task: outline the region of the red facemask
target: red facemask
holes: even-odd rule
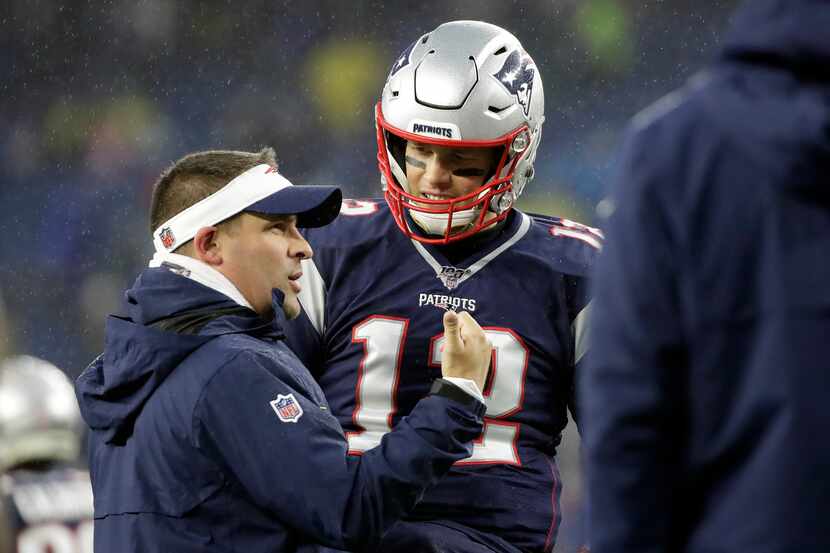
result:
[[[375,111],[378,148],[378,166],[385,183],[384,195],[394,219],[402,232],[412,239],[429,244],[446,244],[466,238],[505,219],[512,208],[512,180],[516,165],[527,150],[516,152],[511,159],[508,155],[517,138],[523,135],[529,137],[528,126],[523,126],[508,134],[493,140],[451,140],[427,137],[402,130],[391,125],[384,119],[379,101]],[[390,163],[390,152],[386,132],[402,139],[454,148],[475,147],[502,147],[502,153],[491,178],[480,187],[466,195],[446,200],[430,199],[416,196],[407,191],[393,174]],[[431,216],[446,215],[447,223],[443,234],[426,236],[413,232],[406,220],[406,210]],[[453,230],[453,216],[468,210],[476,210],[476,215],[472,222]],[[488,213],[495,213],[494,217],[486,219]]]

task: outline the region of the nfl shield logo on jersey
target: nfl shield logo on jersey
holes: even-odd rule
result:
[[[451,266],[443,266],[437,276],[448,290],[451,290],[457,287],[464,275],[468,272],[466,269],[462,269]]]
[[[276,399],[270,402],[270,404],[277,415],[282,422],[296,423],[301,418],[303,411],[300,405],[296,400],[292,392],[286,395],[279,394]]]

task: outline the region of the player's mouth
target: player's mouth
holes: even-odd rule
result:
[[[420,192],[418,195],[419,197],[430,200],[443,201],[451,201],[456,197],[446,194],[438,194],[432,193]],[[413,202],[416,206],[427,209],[432,209],[441,208],[444,207],[439,205],[423,202]]]
[[[443,194],[420,193],[421,197],[432,200],[442,200],[440,201],[450,200],[454,198],[454,196]]]

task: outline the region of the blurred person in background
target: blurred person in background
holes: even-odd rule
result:
[[[298,313],[300,261],[313,254],[297,227],[323,226],[336,217],[342,201],[339,188],[326,186],[294,186],[277,172],[273,149],[258,152],[214,151],[190,153],[164,172],[154,189],[150,218],[156,255],[126,293],[122,313],[107,318],[105,350],[76,381],[83,418],[91,428],[89,457],[95,500],[95,548],[98,553],[240,551],[249,553],[294,551],[310,538],[337,547],[357,547],[379,539],[384,530],[412,508],[425,489],[443,475],[456,460],[467,458],[482,427],[484,404],[463,386],[483,387],[491,352],[483,332],[467,313],[443,317],[451,342],[442,372],[406,422],[361,460],[348,457],[346,439],[320,388],[284,343],[281,327]]]
[[[78,469],[82,423],[72,384],[64,372],[48,362],[23,354],[0,361],[0,553],[91,553],[93,545],[93,498],[88,471]]]
[[[315,260],[304,260],[301,297],[304,314],[285,328],[290,344],[318,380],[347,435],[351,455],[359,456],[377,445],[428,392],[431,381],[438,374],[444,340],[435,310],[473,311],[493,345],[493,372],[482,393],[487,409],[485,427],[470,458],[456,463],[446,478],[426,492],[414,512],[388,532],[377,551],[508,552],[552,550],[560,521],[559,496],[562,488],[554,456],[570,407],[573,413],[574,373],[584,353],[588,297],[585,277],[601,240],[596,230],[562,219],[527,215],[512,207],[532,177],[544,119],[544,93],[538,69],[516,37],[500,27],[478,21],[453,21],[419,37],[394,62],[376,109],[378,158],[385,199],[345,200],[339,219],[326,228],[308,230],[305,234],[315,251]]]
[[[830,422],[830,266],[830,3],[826,0],[752,0],[737,11],[719,57],[707,70],[636,118],[622,155],[621,171],[611,191],[612,214],[607,225],[607,245],[598,263],[592,347],[580,384],[583,429],[587,458],[592,553],[723,552],[752,553],[825,553],[830,550],[830,445],[827,438]]]

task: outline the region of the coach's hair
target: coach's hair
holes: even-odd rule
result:
[[[230,181],[242,173],[260,164],[267,164],[277,168],[277,161],[274,149],[269,146],[256,153],[249,152],[220,150],[197,152],[184,156],[164,171],[154,185],[150,213],[150,230],[151,234],[166,221],[225,186]]]

